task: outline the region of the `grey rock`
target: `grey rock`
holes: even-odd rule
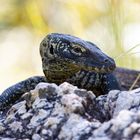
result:
[[[32,139],[33,140],[41,140],[41,136],[38,134],[33,134]]]
[[[48,115],[47,111],[43,109],[40,109],[37,113],[37,114],[32,117],[28,126],[29,128],[33,128],[39,125],[43,119],[45,119]]]
[[[17,140],[14,138],[9,138],[11,137],[7,138],[9,137],[6,138],[0,137],[1,140]]]
[[[22,132],[23,129],[22,124],[21,122],[15,121],[9,124],[9,128],[14,132]]]
[[[33,116],[33,114],[29,112],[26,113],[21,116],[21,118],[22,120],[27,119]]]
[[[97,97],[90,91],[82,89],[78,89],[77,87],[65,82],[59,86],[55,84],[43,83],[39,83],[34,90],[24,94],[20,101],[14,104],[10,109],[5,111],[1,113],[0,120],[0,139],[22,139],[45,140],[47,139],[52,140],[102,140],[131,140],[138,140],[140,137],[140,88],[132,91],[119,91],[117,90],[111,91],[106,95],[104,95]]]

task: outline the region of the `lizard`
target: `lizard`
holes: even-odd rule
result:
[[[116,67],[115,61],[110,57],[108,56],[99,48],[93,43],[68,34],[55,33],[51,33],[46,36],[40,44],[40,53],[42,61],[42,65],[43,71],[45,76],[37,76],[31,77],[12,86],[6,89],[0,96],[0,110],[2,110],[6,107],[18,100],[24,93],[29,91],[35,88],[36,85],[41,82],[46,82],[60,84],[66,81],[72,84],[81,88],[93,91],[97,96],[101,94],[106,94],[111,90],[117,89],[120,90],[120,86],[114,75],[112,73]]]

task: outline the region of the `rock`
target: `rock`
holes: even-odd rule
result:
[[[21,116],[21,119],[25,120],[23,119],[28,119],[28,118],[33,116],[33,114],[29,112],[26,113]]]
[[[22,124],[21,122],[15,121],[9,124],[9,129],[10,127],[11,131],[16,132],[22,132],[23,129]]]
[[[49,115],[47,111],[43,109],[39,109],[41,110],[38,110],[38,112],[36,111],[37,114],[32,117],[28,126],[29,128],[33,128],[39,125],[40,123],[41,125],[41,121],[47,117]]]
[[[4,124],[0,124],[0,134],[4,133],[4,132],[6,128],[2,125]]]
[[[64,140],[62,139],[69,140],[105,140],[118,140],[122,139],[127,140],[135,140],[139,139],[140,135],[140,88],[136,89],[132,91],[119,91],[117,90],[111,91],[106,95],[102,95],[97,97],[90,91],[82,89],[78,89],[77,87],[65,82],[59,86],[55,84],[43,83],[38,84],[35,89],[23,95],[22,100],[20,100],[16,103],[8,110],[1,113],[0,118],[0,139],[30,139],[37,140],[50,139],[57,140],[57,139]]]
[[[32,139],[35,140],[41,140],[41,136],[38,134],[33,134]]]

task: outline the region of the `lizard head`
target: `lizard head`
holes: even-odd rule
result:
[[[105,73],[112,72],[115,68],[116,66],[114,60],[101,51],[96,45],[92,43],[70,35],[64,34],[53,33],[48,35],[47,35],[41,43],[40,48],[40,52],[42,59],[43,69],[45,73],[49,71],[58,72],[62,71],[62,73],[68,72],[66,75],[69,73],[69,77],[70,76],[75,73],[82,69],[84,70],[88,70],[100,73]]]

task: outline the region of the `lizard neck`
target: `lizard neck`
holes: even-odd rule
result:
[[[48,61],[48,64],[43,67],[43,71],[45,75],[48,82],[53,83],[60,84],[64,82],[69,78],[71,77],[81,69],[78,68],[80,67],[70,62],[63,60],[52,60],[50,61],[52,62]]]

